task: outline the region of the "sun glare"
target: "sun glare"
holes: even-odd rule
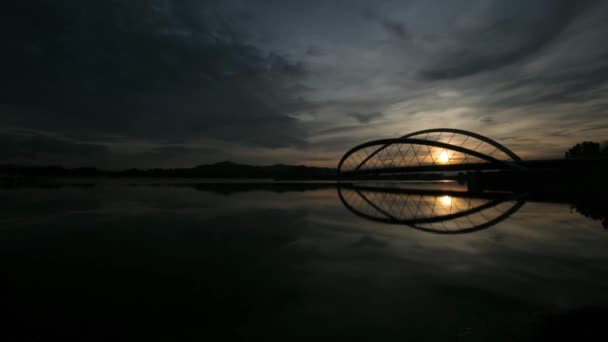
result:
[[[443,204],[445,206],[450,206],[452,202],[452,197],[447,195],[440,197],[440,199],[439,199],[442,205]]]
[[[448,154],[447,151],[443,150],[439,155],[437,159],[439,163],[446,164],[449,162],[449,158],[450,159]]]

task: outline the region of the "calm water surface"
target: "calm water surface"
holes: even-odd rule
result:
[[[574,212],[568,204],[527,201],[511,214],[486,227],[467,233],[456,232],[465,225],[499,217],[517,202],[513,198],[478,212],[474,208],[492,200],[471,200],[445,195],[418,198],[417,209],[387,207],[388,198],[359,191],[379,208],[410,224],[386,223],[364,217],[379,214],[370,207],[357,214],[351,209],[370,204],[364,200],[348,209],[332,187],[299,191],[219,191],[187,186],[134,186],[110,184],[86,187],[70,186],[53,189],[29,188],[0,190],[0,256],[2,309],[0,339],[9,341],[62,339],[83,341],[128,340],[200,340],[219,335],[222,339],[301,340],[330,336],[342,340],[486,341],[554,340],[557,336],[577,339],[603,332],[608,304],[608,232],[600,223]],[[455,216],[459,224],[425,218],[423,212],[434,214],[448,205],[465,208],[438,214],[449,215],[473,208],[472,215]],[[455,187],[422,185],[423,189],[435,188],[453,191]],[[342,200],[360,200],[354,190]],[[457,234],[435,234],[441,229]],[[424,217],[413,224],[411,218]]]

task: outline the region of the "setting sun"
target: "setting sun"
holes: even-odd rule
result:
[[[444,164],[448,163],[450,158],[448,154],[444,149],[439,155],[437,159],[440,163]]]
[[[446,195],[439,198],[439,199],[442,204],[442,205],[446,206],[450,206],[452,203],[452,198],[453,197]]]

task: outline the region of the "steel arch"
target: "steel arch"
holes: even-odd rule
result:
[[[514,167],[506,162],[476,151],[444,143],[419,139],[405,138],[396,138],[394,139],[383,139],[367,142],[356,146],[348,151],[342,158],[338,166],[338,173],[343,173],[342,168],[345,161],[354,153],[367,147],[376,145],[388,147],[393,144],[407,144],[436,147],[463,153],[498,165],[503,165],[508,168]],[[367,162],[370,158],[368,157],[357,166],[353,171],[357,171],[361,166]],[[384,170],[376,170],[380,172],[388,172],[392,170],[386,169]]]
[[[503,145],[499,143],[494,140],[484,136],[477,133],[459,129],[447,128],[435,128],[433,129],[429,129],[413,132],[400,137],[401,138],[409,138],[418,135],[430,133],[440,133],[444,132],[449,133],[454,133],[472,137],[485,142],[495,147],[505,153],[515,161],[520,161],[521,159],[519,156]]]
[[[476,133],[460,129],[446,128],[434,128],[413,132],[405,135],[399,138],[375,140],[358,145],[346,152],[338,164],[338,173],[345,173],[343,169],[344,162],[353,154],[366,148],[372,146],[377,145],[379,146],[364,158],[360,158],[356,165],[349,173],[356,173],[363,166],[382,151],[394,144],[412,144],[436,147],[469,155],[491,163],[493,165],[499,165],[507,168],[524,169],[523,167],[517,164],[522,159],[503,145],[489,138]],[[469,138],[479,141],[479,144],[473,149],[462,147]],[[411,138],[426,134],[428,135],[433,133],[440,133],[436,141],[427,139]],[[486,154],[476,150],[485,143],[494,148],[493,152]],[[455,135],[460,135],[465,137],[464,141],[459,145],[449,143]],[[452,138],[446,143],[438,141],[442,133],[452,133]],[[491,156],[494,151],[501,151],[506,156],[508,160],[500,160]],[[401,168],[393,171],[406,171],[407,168]]]

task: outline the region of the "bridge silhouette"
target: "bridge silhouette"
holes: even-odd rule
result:
[[[379,222],[404,225],[424,231],[442,234],[460,234],[487,228],[505,219],[523,206],[526,200],[531,200],[569,203],[584,215],[602,219],[604,226],[608,227],[603,203],[607,188],[608,157],[558,159],[524,160],[505,146],[485,136],[469,131],[450,128],[436,128],[413,132],[398,138],[374,140],[360,144],[347,151],[341,159],[337,168],[339,197],[346,208],[360,217]],[[405,189],[404,184],[389,182],[400,179],[456,179],[466,183],[467,192],[458,192]],[[430,177],[420,177],[425,173],[438,172]],[[466,172],[466,177],[456,176],[456,172]],[[381,182],[371,180],[390,180]]]
[[[375,175],[446,171],[501,170],[518,170],[522,171],[527,169],[519,156],[503,145],[489,138],[476,133],[464,130],[449,128],[437,128],[413,132],[398,138],[374,140],[358,145],[346,152],[340,161],[337,170],[340,176],[370,176]]]
[[[392,184],[376,184],[368,182],[338,183],[338,194],[341,201],[346,208],[357,216],[373,221],[407,226],[414,229],[437,234],[461,234],[474,232],[491,227],[508,218],[525,204],[525,195],[514,193],[483,193],[479,191],[472,191],[471,183],[479,183],[478,176],[467,178],[468,192],[455,191],[408,189]],[[520,157],[505,146],[489,138],[473,132],[450,128],[436,128],[413,132],[398,138],[374,140],[355,146],[344,154],[339,163],[337,170],[340,177],[347,179],[380,179],[397,175],[431,172],[497,170],[505,170],[519,174],[528,169]]]

